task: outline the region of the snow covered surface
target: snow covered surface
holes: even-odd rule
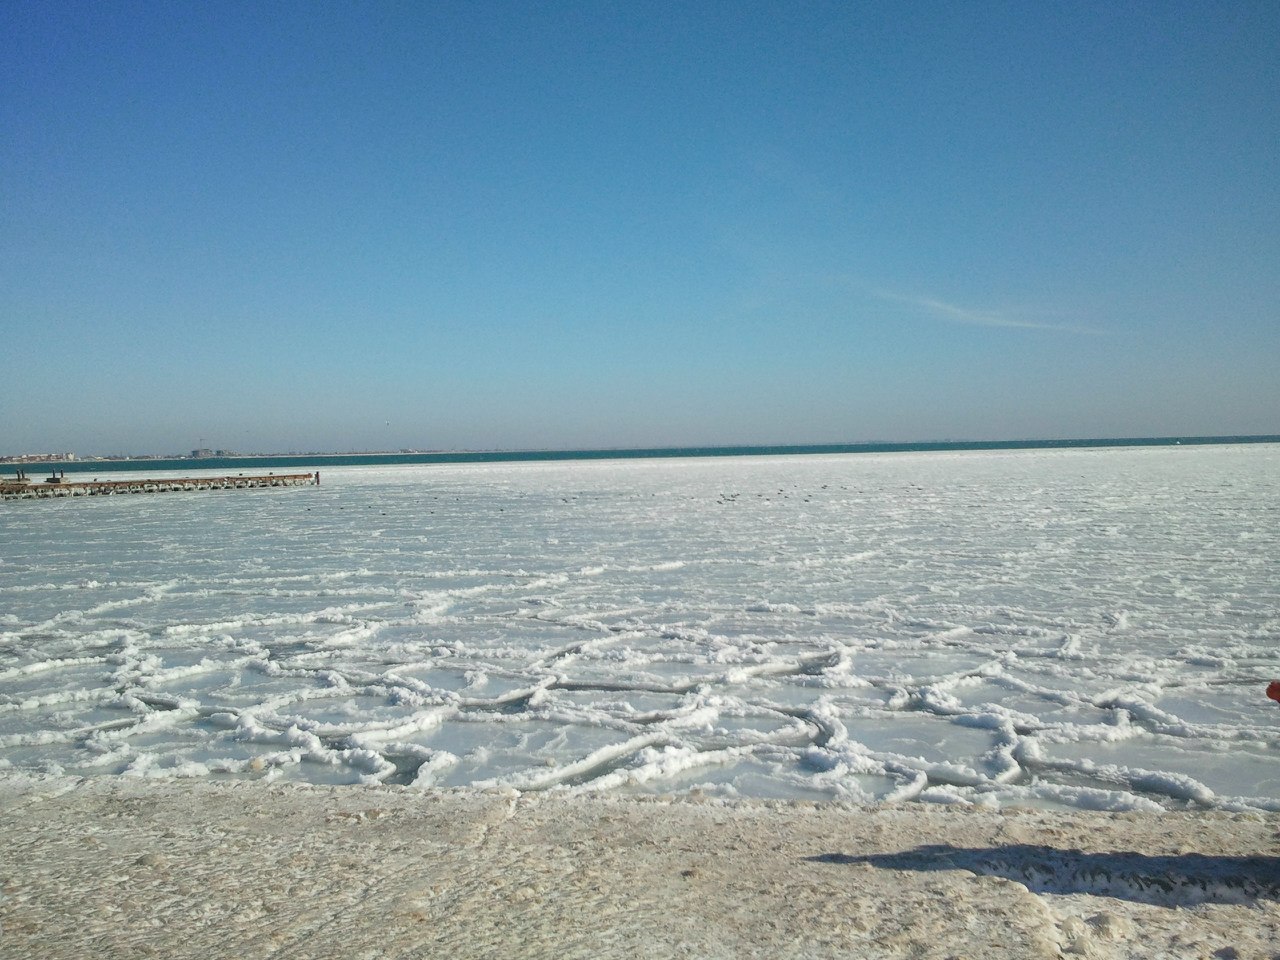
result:
[[[1083,809],[1280,810],[1280,707],[1262,696],[1266,681],[1280,672],[1280,447],[1234,446],[344,468],[326,470],[319,488],[0,504],[0,769],[83,776],[194,777],[660,795],[696,790],[725,797],[1039,805]]]
[[[676,801],[507,791],[478,792],[117,778],[30,778],[0,776],[0,955],[9,960],[79,960],[83,958],[450,958],[823,957],[1014,960],[1067,957],[1271,960],[1280,950],[1280,877],[1276,814],[1041,811],[907,804],[858,807],[841,802],[724,801],[691,794]]]
[[[1258,446],[328,469],[321,488],[0,504],[0,957],[465,957],[1272,958],[1280,955],[1280,712],[1261,692],[1280,667],[1280,448]]]

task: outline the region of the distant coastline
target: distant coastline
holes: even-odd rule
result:
[[[129,457],[57,459],[52,455],[0,458],[0,470],[7,467],[77,473],[138,470],[217,469],[290,467],[361,466],[412,464],[488,463],[593,460],[920,452],[981,451],[1272,443],[1280,443],[1280,435],[1232,435],[1224,436],[990,440],[905,442],[885,441],[831,444],[797,444],[599,448],[571,450],[413,451],[337,453],[242,454],[156,457],[150,456]]]

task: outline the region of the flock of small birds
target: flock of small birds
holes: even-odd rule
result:
[[[820,495],[819,491],[803,492],[794,489],[789,492],[785,487],[768,492],[757,492],[752,499],[748,495],[747,500],[755,499],[765,502],[796,499],[806,504],[813,502],[814,498]],[[745,495],[741,492],[721,492],[716,496],[715,503],[721,506],[739,503]],[[582,495],[575,495],[559,497],[561,503],[570,504],[580,500]],[[841,485],[838,490],[848,493],[858,494],[862,491]],[[532,495],[526,492],[513,493],[514,498],[523,500]],[[821,484],[820,491],[826,491],[832,489],[830,484]],[[680,498],[686,500],[694,500],[703,498],[687,495]],[[459,503],[463,500],[463,496],[453,496],[452,500]],[[433,495],[430,499],[437,502],[442,498],[438,495]],[[379,510],[379,516],[388,516],[386,510]],[[412,503],[416,505],[424,501],[415,498]],[[499,505],[498,512],[505,513],[505,507]],[[371,504],[365,508],[371,510],[378,508]],[[658,497],[658,493],[649,493],[650,498]],[[346,510],[345,506],[340,504],[337,509]],[[428,513],[434,516],[435,510],[429,509]],[[307,512],[311,512],[312,508],[306,507]]]

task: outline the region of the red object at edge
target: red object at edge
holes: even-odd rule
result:
[[[1280,702],[1280,681],[1272,681],[1267,688],[1266,692],[1268,697],[1279,702]]]

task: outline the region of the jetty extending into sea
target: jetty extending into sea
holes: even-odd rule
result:
[[[113,480],[67,481],[65,473],[57,473],[42,481],[30,480],[21,471],[16,479],[0,479],[0,499],[47,499],[51,498],[146,493],[225,490],[320,485],[320,472],[311,473],[164,478]]]

